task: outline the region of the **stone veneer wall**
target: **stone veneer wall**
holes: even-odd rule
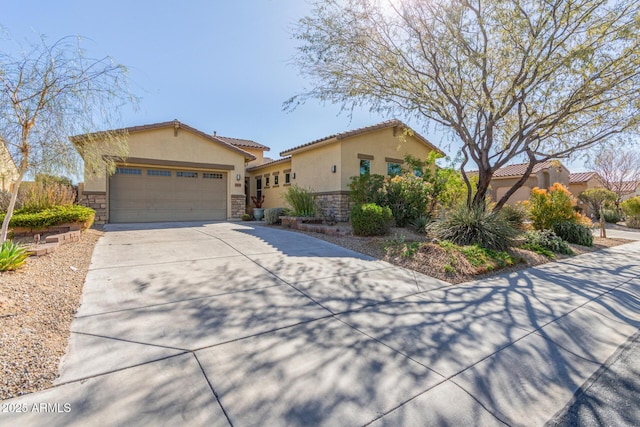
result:
[[[78,204],[92,208],[96,212],[95,217],[94,224],[98,225],[102,225],[106,224],[107,220],[107,199],[106,192],[83,192]]]
[[[321,214],[328,214],[329,210],[333,210],[337,220],[343,222],[349,221],[351,205],[351,201],[349,196],[349,192],[328,192],[326,193],[316,193],[316,200],[321,210]]]
[[[245,212],[245,195],[231,195],[231,214],[232,218],[237,219],[241,218]]]

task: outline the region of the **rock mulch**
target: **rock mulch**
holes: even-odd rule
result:
[[[60,358],[65,354],[72,320],[80,302],[83,286],[90,262],[94,247],[102,232],[95,230],[86,230],[79,241],[57,247],[56,251],[45,256],[29,258],[26,266],[15,272],[0,272],[0,399],[6,399],[50,387],[57,375]]]

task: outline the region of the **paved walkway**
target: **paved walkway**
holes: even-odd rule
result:
[[[103,425],[276,426],[280,425],[375,426],[448,425],[542,425],[561,411],[574,394],[640,326],[640,242],[485,280],[454,286],[303,235],[244,223],[184,224],[112,226],[96,247],[59,380],[54,388],[3,402],[2,410],[24,410],[28,413],[0,413],[0,425],[38,426]]]

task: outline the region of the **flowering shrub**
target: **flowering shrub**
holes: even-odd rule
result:
[[[578,223],[582,220],[577,212],[574,211],[571,194],[566,187],[559,183],[555,183],[547,190],[536,187],[532,190],[530,200],[528,204],[529,209],[534,228],[540,230],[552,229],[554,224],[566,221],[574,222]]]

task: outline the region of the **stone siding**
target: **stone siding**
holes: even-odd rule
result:
[[[231,195],[231,215],[233,219],[240,219],[245,213],[245,195]]]
[[[106,192],[83,192],[80,199],[80,205],[86,206],[92,208],[96,212],[95,217],[94,224],[98,225],[102,225],[106,224],[107,220],[107,199]]]
[[[316,193],[316,199],[322,215],[328,215],[331,211],[335,216],[337,221],[344,222],[349,221],[351,205],[351,201],[348,192],[335,192],[330,193]]]

